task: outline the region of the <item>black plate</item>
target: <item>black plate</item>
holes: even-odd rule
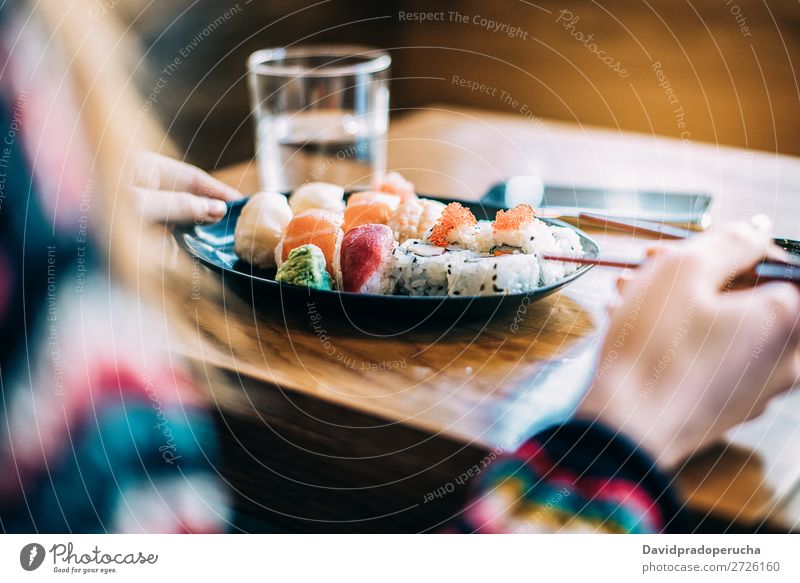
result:
[[[174,234],[179,244],[206,266],[220,273],[225,283],[249,301],[267,307],[294,311],[301,310],[306,314],[317,312],[324,316],[343,318],[358,329],[371,333],[387,333],[394,334],[423,325],[450,326],[464,318],[487,317],[518,308],[523,303],[533,303],[550,295],[586,273],[592,266],[580,266],[577,271],[553,284],[525,293],[496,296],[468,297],[421,297],[363,294],[311,289],[279,283],[274,280],[275,269],[260,269],[238,259],[233,252],[235,226],[246,199],[229,204],[227,215],[216,225],[191,225],[176,227]],[[562,221],[543,218],[546,223],[572,229],[579,235],[586,255],[593,258],[599,255],[598,244],[582,231]],[[464,203],[479,219],[493,218],[499,208],[478,203]],[[447,203],[452,201],[427,197]]]

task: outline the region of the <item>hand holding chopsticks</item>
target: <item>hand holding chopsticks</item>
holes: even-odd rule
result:
[[[746,279],[756,283],[760,281],[784,281],[800,283],[800,266],[785,250],[773,245],[765,251],[766,259],[756,264],[750,273],[742,274],[740,279]],[[587,213],[581,213],[580,220],[587,220],[593,224],[606,226],[635,233],[640,232],[657,235],[665,239],[676,240],[687,239],[697,235],[694,231],[648,221],[620,219]],[[641,258],[619,257],[606,256],[592,257],[558,254],[544,254],[542,259],[625,269],[640,267],[645,260]],[[767,217],[759,216],[753,218],[752,222],[758,228],[771,228],[771,222]]]
[[[618,284],[618,298],[610,309],[609,322],[592,387],[577,411],[580,417],[597,420],[629,437],[669,470],[694,451],[720,438],[728,429],[763,412],[770,398],[794,386],[800,376],[800,289],[795,285],[775,281],[756,286],[738,287],[729,284],[754,271],[766,275],[770,265],[762,260],[773,245],[767,225],[730,224],[696,236],[680,244],[667,243],[648,255],[648,260]],[[778,263],[772,276],[784,280],[787,270],[794,274],[798,267]],[[616,266],[630,266],[636,262],[608,260]]]

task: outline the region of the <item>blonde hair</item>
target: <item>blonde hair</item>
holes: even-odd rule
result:
[[[92,168],[96,197],[92,204],[96,209],[95,222],[100,240],[105,243],[111,266],[126,278],[134,275],[129,268],[143,266],[150,262],[139,261],[139,256],[152,250],[150,237],[140,237],[142,225],[130,218],[138,216],[127,189],[129,170],[126,165],[137,150],[152,150],[174,155],[174,149],[153,114],[141,115],[142,100],[135,87],[130,68],[137,54],[135,41],[110,10],[97,19],[91,17],[96,7],[96,0],[39,0],[37,6],[50,32],[56,48],[64,53],[69,69],[68,74],[76,92],[80,120],[93,157]],[[142,246],[137,249],[133,241],[142,241]]]
[[[143,108],[145,100],[138,92],[132,77],[138,53],[135,37],[108,11],[98,20],[90,17],[97,0],[39,0],[37,5],[54,40],[66,56],[70,77],[77,93],[81,119],[89,146],[94,155],[93,168],[97,201],[93,201],[93,218],[97,237],[104,249],[115,280],[134,292],[137,298],[168,316],[169,328],[175,328],[182,345],[188,346],[197,336],[198,316],[203,315],[202,326],[220,346],[229,344],[230,332],[224,311],[217,309],[221,303],[222,287],[218,277],[203,278],[201,303],[187,301],[195,294],[193,272],[197,269],[186,254],[177,252],[167,227],[143,224],[135,218],[140,216],[127,188],[130,175],[128,164],[136,150],[149,150],[176,157],[176,150],[153,114]],[[222,381],[213,370],[194,364],[195,380],[221,394],[228,393],[226,401],[234,406],[243,407],[236,388]],[[226,306],[241,305],[241,301],[226,297]]]

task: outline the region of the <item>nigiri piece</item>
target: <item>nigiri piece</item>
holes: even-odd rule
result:
[[[466,249],[472,249],[476,246],[475,235],[477,220],[471,211],[459,203],[451,203],[446,206],[439,219],[431,230],[428,239],[433,245],[444,247],[451,246],[462,247]]]
[[[395,195],[371,191],[355,193],[349,197],[344,216],[344,229],[345,233],[357,226],[365,224],[387,224],[389,219],[400,203],[400,198]]]
[[[404,178],[399,172],[390,172],[377,181],[375,186],[375,190],[399,196],[403,200],[417,198],[413,183]]]
[[[440,202],[423,198],[412,198],[401,202],[390,218],[387,224],[392,228],[396,240],[401,243],[409,239],[423,239],[425,235],[438,221],[446,205]]]
[[[326,270],[327,262],[322,250],[314,244],[308,244],[294,248],[288,255],[287,259],[278,269],[275,280],[279,282],[316,289],[327,290],[332,290],[332,278]]]
[[[368,224],[355,227],[344,235],[341,248],[340,264],[341,268],[341,280],[340,289],[350,292],[361,293],[384,294],[391,293],[393,285],[392,272],[393,251],[395,243],[391,229],[387,225],[373,224]]]
[[[281,239],[288,224],[292,218],[292,212],[285,196],[276,192],[261,192],[252,196],[244,206],[236,223],[234,235],[234,251],[239,258],[255,266],[266,268],[275,266],[275,250]]]
[[[344,188],[338,185],[322,182],[312,182],[301,185],[289,196],[289,205],[295,214],[315,209],[322,210],[327,210],[335,212],[342,212],[345,206],[343,198]]]
[[[401,203],[399,196],[392,194],[375,191],[362,191],[360,192],[355,192],[348,197],[347,206],[354,206],[364,204],[382,203],[394,209]]]
[[[338,261],[338,253],[342,238],[342,219],[341,214],[322,210],[312,210],[295,215],[287,226],[284,236],[276,251],[276,262],[279,267],[287,260],[290,252],[297,247],[310,244],[316,245],[322,252],[326,260],[326,269],[332,276],[335,272],[335,265]]]

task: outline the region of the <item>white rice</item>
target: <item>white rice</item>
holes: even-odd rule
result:
[[[433,246],[423,241],[415,239],[409,239],[394,249],[393,256],[394,263],[393,278],[395,285],[395,293],[414,296],[447,296],[448,270],[468,257],[476,257],[474,253],[466,250],[444,249]]]
[[[551,229],[558,245],[564,254],[571,255],[581,255],[583,250],[580,238],[574,230],[564,227],[552,227]],[[573,273],[581,266],[576,263],[571,263],[563,262],[564,270],[566,275]]]
[[[480,220],[475,228],[475,233],[474,237],[475,243],[474,251],[485,254],[491,253],[492,249],[496,246],[493,229],[493,221]]]
[[[477,246],[476,239],[476,229],[475,225],[462,225],[451,229],[447,236],[447,240],[450,245],[470,250],[475,250]]]
[[[393,254],[386,256],[379,267],[373,274],[364,284],[359,291],[359,293],[376,294],[392,294],[395,288],[396,283],[396,279],[394,275],[394,266],[395,264]]]
[[[540,220],[536,219],[530,223],[523,226],[519,229],[495,232],[495,242],[498,246],[503,245],[521,249],[527,254],[534,254],[540,261],[539,285],[544,286],[552,284],[575,271],[580,265],[558,261],[540,260],[542,254],[579,254],[583,252],[579,236],[571,229],[564,227],[552,227]]]
[[[517,253],[494,257],[468,258],[463,261],[453,264],[448,273],[448,295],[455,296],[472,296],[503,295],[529,292],[539,287],[540,265],[536,255]]]
[[[555,238],[552,230],[546,223],[536,218],[534,221],[520,230],[524,238],[522,247],[525,252],[535,254],[540,262],[540,285],[544,286],[552,284],[564,277],[565,271],[563,262],[557,261],[547,261],[541,259],[542,254],[547,253],[560,254],[562,251]]]
[[[336,289],[343,289],[343,285],[341,265],[341,250],[344,233],[342,229],[338,229],[334,250],[334,254],[332,262],[331,270],[333,274],[333,282]]]

